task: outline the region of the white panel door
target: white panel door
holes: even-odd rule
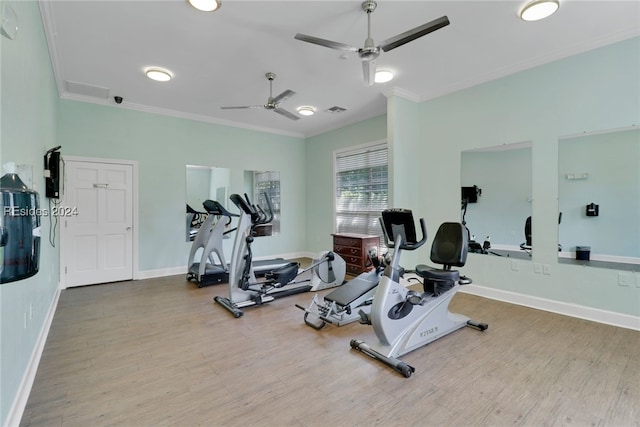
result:
[[[63,272],[66,286],[77,286],[125,280],[132,280],[133,273],[133,165],[75,161],[66,161],[66,182],[64,206],[60,213],[69,213],[61,219],[64,237],[62,241],[63,261]]]

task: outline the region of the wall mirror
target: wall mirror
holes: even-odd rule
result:
[[[279,234],[280,230],[281,212],[280,177],[280,173],[275,171],[244,170],[244,191],[248,196],[253,204],[260,206],[263,210],[268,211],[267,197],[271,204],[273,216],[272,221],[268,224],[256,227],[256,236],[273,236]]]
[[[532,163],[530,142],[523,142],[463,151],[461,155],[462,215],[471,235],[480,246],[477,251],[470,246],[470,251],[528,259],[529,253],[521,249],[520,245],[526,242],[525,233],[525,223],[531,215],[531,183]],[[488,245],[484,242],[487,241],[491,248],[487,251],[480,251],[480,247]],[[475,202],[470,194],[475,192],[476,198]]]
[[[209,199],[217,201],[226,208],[229,209],[228,203],[229,193],[231,186],[231,170],[226,168],[191,165],[186,165],[186,240],[192,242],[200,226],[206,218],[206,213],[202,205],[205,200]]]
[[[559,243],[563,246],[559,256],[561,262],[577,262],[602,267],[619,268],[621,264],[640,265],[640,176],[640,128],[627,128],[559,139],[558,148],[558,164],[559,170],[558,183],[559,207],[563,219],[559,227]]]

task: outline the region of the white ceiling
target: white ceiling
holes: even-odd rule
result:
[[[377,68],[391,70],[397,75],[393,82],[364,86],[360,61],[355,53],[341,59],[342,52],[293,39],[296,33],[302,33],[359,47],[363,46],[367,31],[366,14],[361,8],[361,1],[259,1],[223,0],[222,8],[212,13],[195,11],[185,0],[103,1],[56,1],[40,2],[55,75],[61,97],[177,116],[295,136],[310,136],[386,113],[386,94],[397,93],[417,103],[561,58],[640,35],[640,2],[636,0],[617,1],[562,0],[558,13],[544,21],[524,22],[516,17],[525,1],[414,1],[380,0],[372,18],[372,36],[377,45],[384,40],[444,15],[449,16],[450,25],[389,52],[382,52],[377,61]],[[266,72],[276,73],[273,90],[274,96],[289,88],[297,94],[279,106],[293,113],[300,105],[313,105],[319,110],[317,114],[294,121],[264,109],[220,110],[221,106],[264,104],[270,93]],[[150,81],[142,72],[149,66],[165,67],[174,73],[173,81],[165,83]],[[330,113],[325,110],[334,106],[346,108],[344,113]],[[113,96],[122,96],[125,102],[116,106]]]

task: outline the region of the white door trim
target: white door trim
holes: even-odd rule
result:
[[[139,226],[138,179],[138,161],[134,160],[111,159],[101,158],[85,157],[62,155],[63,163],[68,161],[77,162],[129,165],[132,167],[133,201],[132,209],[133,221],[133,248],[132,246],[133,268],[132,275],[134,280],[138,280],[139,276],[138,255],[139,241],[138,232]],[[66,263],[65,257],[65,251],[60,250],[60,282],[62,290],[67,288],[66,277],[64,270]],[[65,238],[65,227],[60,226],[60,246],[63,247],[63,242]],[[65,173],[61,200],[65,201],[65,195],[67,180]]]

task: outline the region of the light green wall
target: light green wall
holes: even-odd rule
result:
[[[19,19],[19,31],[14,41],[0,36],[1,75],[1,116],[0,163],[14,162],[33,166],[33,180],[35,189],[39,192],[41,208],[48,207],[47,200],[44,196],[43,157],[47,149],[57,145],[56,133],[57,93],[37,2],[21,1],[9,3]],[[50,217],[41,217],[42,233],[39,272],[32,278],[0,285],[0,425],[4,425],[43,326],[59,281],[58,252],[59,236],[55,241],[55,248],[48,242]]]
[[[465,270],[480,284],[514,292],[636,316],[640,315],[640,288],[618,286],[618,271],[557,264],[558,162],[558,138],[568,135],[638,125],[640,109],[640,39],[635,38],[548,64],[422,104],[422,135],[441,141],[441,149],[414,153],[428,157],[439,165],[437,173],[426,167],[419,182],[433,198],[423,200],[423,210],[429,218],[459,218],[459,159],[461,150],[532,140],[532,215],[536,225],[533,229],[533,240],[536,244],[532,259],[534,263],[549,264],[550,275],[534,274],[532,263],[524,262],[518,271],[513,271],[508,259],[471,254]],[[444,168],[451,173],[442,175]]]
[[[514,149],[508,149],[501,151],[464,151],[461,156],[461,186],[468,186],[477,185],[483,192],[476,203],[471,203],[467,205],[466,224],[472,235],[476,235],[476,240],[483,244],[485,238],[489,235],[492,246],[506,245],[516,249],[525,241],[524,228],[526,218],[531,215],[531,167],[532,159],[530,147]]]
[[[306,246],[309,251],[317,252],[332,249],[332,240],[331,233],[335,232],[334,209],[334,151],[343,148],[386,139],[387,135],[386,116],[379,116],[336,130],[306,139],[306,155],[305,170],[307,186],[306,191]]]
[[[638,125],[640,113],[640,39],[635,38],[542,66],[420,104],[390,100],[388,110],[388,137],[392,142],[394,203],[410,203],[416,217],[425,217],[431,236],[442,221],[460,220],[460,157],[463,150],[532,140],[532,214],[536,222],[533,239],[537,244],[531,261],[519,261],[519,269],[515,272],[509,259],[471,253],[465,269],[478,285],[640,317],[640,288],[618,286],[618,271],[557,264],[558,162],[558,139],[566,135]],[[331,179],[332,153],[338,141],[345,146],[380,139],[380,134],[355,136],[351,127],[307,140],[307,166],[318,174],[317,179],[309,181],[309,192],[322,190],[315,183]],[[321,210],[309,208],[308,236],[328,234],[332,229],[331,188],[320,193],[325,206]],[[420,259],[424,262],[428,259],[429,242],[424,247],[403,257],[402,264],[409,268]],[[534,274],[533,263],[548,264],[550,275]],[[414,179],[411,183],[406,179],[409,170]],[[314,247],[316,241],[308,239],[308,247]],[[400,167],[402,158],[408,168]]]
[[[560,242],[566,251],[575,251],[576,246],[591,246],[591,259],[599,255],[640,258],[640,127],[636,129],[605,133],[561,140],[559,144],[559,204],[564,217],[559,230]],[[585,206],[592,202],[600,206],[600,214],[596,217],[586,217]],[[581,174],[587,173],[589,178],[572,180],[567,179],[567,174]]]
[[[276,236],[256,239],[254,247],[256,257],[305,251],[305,146],[302,139],[135,111],[113,106],[98,105],[62,100],[60,104],[59,135],[63,155],[131,160],[139,161],[139,268],[141,272],[186,266],[190,245],[184,240],[185,165],[189,164],[230,168],[237,171],[248,170],[272,170],[281,172],[282,198],[282,220],[281,233]],[[230,189],[239,193],[243,189]]]

